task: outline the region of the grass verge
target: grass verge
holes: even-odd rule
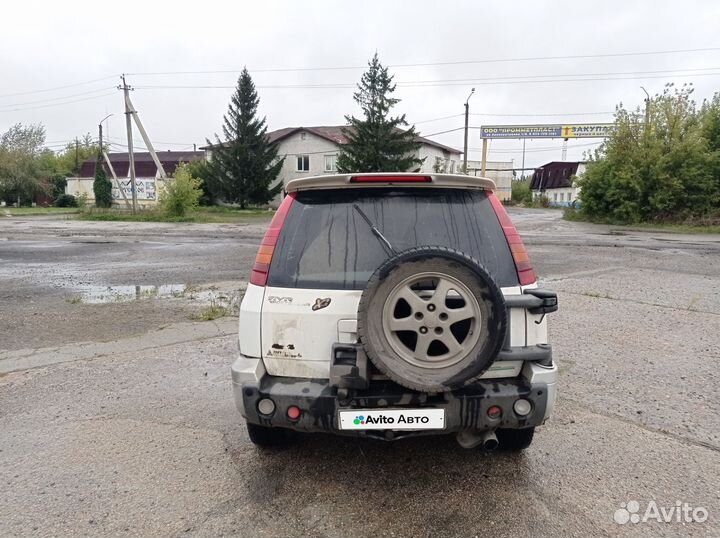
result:
[[[76,214],[82,211],[78,208],[46,207],[0,207],[0,215],[4,213],[4,214],[12,216],[30,216],[37,215],[60,214]]]
[[[614,221],[610,219],[590,219],[579,210],[570,208],[565,208],[563,216],[564,220],[576,222],[586,222],[616,226],[618,230],[637,231],[653,231],[682,234],[720,234],[720,225],[712,224],[705,224],[693,222],[689,223],[642,223],[630,224]]]
[[[188,223],[234,223],[257,219],[270,218],[275,212],[263,209],[239,209],[223,207],[202,207],[182,217],[169,216],[158,209],[142,210],[135,214],[125,210],[113,209],[102,209],[92,208],[84,211],[77,216],[78,220],[97,221],[149,222]]]

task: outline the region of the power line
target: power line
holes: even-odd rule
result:
[[[711,68],[700,68],[692,70],[670,70],[639,72],[628,72],[590,73],[575,75],[570,74],[556,75],[530,75],[519,77],[499,77],[475,79],[440,79],[434,80],[397,82],[397,86],[406,88],[421,87],[457,86],[470,84],[481,85],[505,85],[568,82],[591,82],[617,80],[668,78],[670,76],[696,77],[701,76],[720,76],[720,66]],[[282,84],[256,85],[257,89],[348,89],[357,87],[355,83],[326,83],[324,84]],[[225,85],[140,85],[135,88],[148,90],[167,89],[235,89],[235,86]],[[688,73],[687,71],[718,71],[716,72]],[[550,77],[573,77],[571,78],[548,78]]]
[[[64,89],[76,87],[106,80],[117,77],[119,75],[111,75],[108,76],[76,83],[48,88],[42,89],[25,91],[5,94],[0,95],[0,98],[23,95],[48,92]]]
[[[8,104],[4,104],[0,105],[0,108],[6,108],[18,106],[22,106],[32,104],[52,102],[75,97],[89,95],[101,92],[105,92],[109,90],[115,90],[115,87],[105,87],[83,92],[57,97],[17,103]]]
[[[395,68],[427,67],[436,66],[520,62],[578,59],[642,56],[720,51],[720,47],[705,47],[705,48],[652,51],[626,52],[594,54],[526,57],[468,60],[399,64],[389,64],[388,67]],[[355,65],[351,66],[296,67],[282,68],[271,68],[249,69],[253,73],[276,72],[332,71],[343,70],[367,69],[367,65]],[[127,75],[138,76],[162,76],[216,74],[240,73],[242,69],[231,69],[229,70],[212,70],[149,72],[139,72],[127,73]]]
[[[116,95],[115,91],[105,94],[78,99],[64,102],[49,104],[42,105],[29,107],[15,108],[10,109],[0,110],[0,113],[9,112],[22,111],[46,108],[81,102],[101,98],[107,97],[111,95]]]

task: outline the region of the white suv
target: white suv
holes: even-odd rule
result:
[[[246,420],[251,441],[262,446],[278,445],[288,439],[292,431],[329,433],[393,440],[409,436],[454,433],[462,446],[520,450],[530,445],[535,427],[546,421],[555,403],[557,371],[547,339],[546,314],[557,310],[557,294],[537,288],[536,278],[523,243],[496,195],[492,180],[468,176],[387,173],[337,175],[296,179],[287,184],[287,194],[263,238],[240,311],[239,331],[240,356],[231,367],[236,405]]]

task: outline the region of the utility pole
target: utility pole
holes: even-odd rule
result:
[[[132,200],[132,211],[134,215],[137,210],[137,196],[136,185],[135,168],[133,147],[132,126],[132,120],[131,116],[134,112],[131,106],[131,102],[129,98],[129,92],[132,88],[126,84],[125,75],[121,75],[122,85],[118,88],[123,90],[125,107],[126,123],[128,146],[128,153]]]
[[[79,169],[79,142],[77,136],[75,139],[75,170],[78,171]]]
[[[465,109],[465,115],[464,138],[464,143],[463,166],[463,173],[467,174],[468,147],[468,143],[469,105],[469,101],[475,91],[475,88],[472,88],[470,93],[464,105]]]
[[[523,138],[523,143],[522,164],[522,174],[521,176],[524,181],[525,178],[525,168],[526,140],[527,139]]]
[[[640,87],[646,95],[645,104],[645,116],[644,121],[646,130],[649,124],[649,114],[650,100],[650,96],[646,89],[642,86]]]
[[[568,138],[564,138],[563,140],[562,149],[562,155],[561,160],[564,161],[566,160],[567,156]]]

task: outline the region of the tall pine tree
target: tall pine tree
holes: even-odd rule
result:
[[[391,117],[389,112],[400,100],[391,96],[397,86],[393,82],[393,76],[388,75],[388,68],[382,65],[376,53],[369,63],[369,69],[364,73],[358,86],[358,90],[354,95],[354,99],[362,109],[364,118],[360,119],[350,116],[345,117],[350,127],[343,131],[349,141],[341,149],[337,162],[338,171],[346,173],[355,172],[405,172],[419,169],[423,161],[416,156],[420,146],[414,126],[407,129],[401,129],[408,125],[404,115]]]
[[[256,117],[259,100],[252,78],[245,67],[239,78],[237,88],[231,99],[223,125],[223,141],[217,134],[208,166],[207,186],[214,195],[228,202],[238,203],[243,209],[249,204],[263,204],[268,202],[282,190],[282,184],[271,187],[282,167],[283,159],[278,159],[277,145],[269,143],[265,118],[260,119]]]

